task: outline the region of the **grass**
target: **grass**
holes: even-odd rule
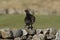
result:
[[[45,28],[52,27],[58,29],[60,29],[60,16],[36,16],[36,21],[34,26],[38,26],[35,28]]]
[[[0,28],[7,28],[5,27],[14,28],[20,28],[18,29],[23,28],[24,28],[25,24],[24,23],[24,19],[25,15],[21,14],[22,15],[1,15],[0,18]],[[34,28],[45,28],[52,27],[58,29],[60,29],[60,16],[47,16],[35,15],[36,19],[36,21],[33,25]]]
[[[1,16],[0,17],[0,28],[8,27],[10,28],[14,27],[12,28],[20,28],[24,26],[24,22],[23,18],[24,20],[24,15],[3,15]]]

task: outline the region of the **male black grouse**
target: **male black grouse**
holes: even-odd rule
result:
[[[24,20],[26,25],[27,26],[32,27],[32,25],[35,21],[35,16],[33,14],[32,15],[28,9],[25,10],[26,16]]]

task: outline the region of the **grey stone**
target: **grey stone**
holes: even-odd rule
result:
[[[56,34],[56,36],[55,40],[60,40],[60,30],[58,30]]]
[[[13,40],[22,40],[20,39],[22,38],[18,37]]]
[[[39,33],[43,30],[41,29],[36,29],[36,34],[41,34]]]
[[[23,31],[19,29],[20,30],[12,30],[14,38],[15,37],[21,37],[23,35]]]
[[[44,34],[40,34],[38,35],[40,38],[40,40],[44,40],[45,35]]]
[[[37,32],[36,31],[35,29],[27,29],[28,34],[33,35]]]
[[[26,40],[32,40],[32,37],[34,36],[29,35]]]
[[[23,36],[21,36],[21,40],[26,40],[27,38],[27,36],[25,35]]]
[[[37,34],[33,36],[32,40],[44,40],[44,34]]]
[[[12,37],[11,30],[9,28],[5,28],[0,30],[2,35],[2,38],[7,38]]]
[[[23,33],[23,36],[27,35],[29,33],[24,29],[22,29]]]
[[[40,40],[39,36],[38,35],[34,35],[32,39],[33,40]]]

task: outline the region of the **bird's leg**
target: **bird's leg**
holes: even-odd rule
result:
[[[28,29],[33,29],[33,28],[32,24],[28,25],[25,25],[25,28]]]
[[[33,28],[32,23],[30,26],[32,30]]]

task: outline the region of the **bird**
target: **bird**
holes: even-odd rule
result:
[[[35,16],[31,13],[30,12],[28,9],[25,9],[26,16],[24,20],[26,25],[24,25],[30,27],[28,28],[32,27],[32,26],[35,21]]]

